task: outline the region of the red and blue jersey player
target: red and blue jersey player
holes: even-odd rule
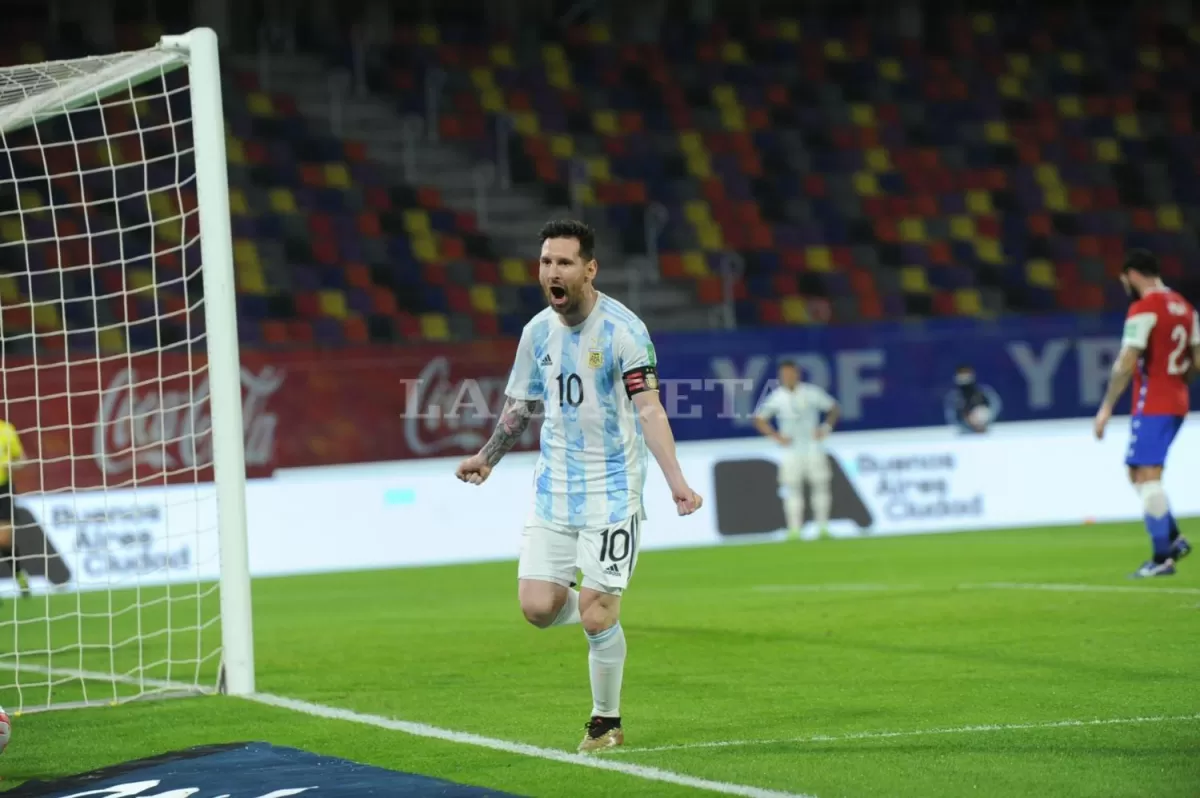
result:
[[[1133,250],[1127,255],[1120,280],[1133,301],[1126,317],[1120,352],[1114,366],[1109,386],[1095,419],[1095,436],[1102,438],[1114,406],[1132,379],[1131,436],[1125,459],[1131,481],[1142,499],[1146,529],[1152,541],[1152,557],[1132,575],[1139,578],[1174,575],[1177,562],[1189,553],[1192,547],[1180,534],[1161,481],[1170,446],[1189,412],[1189,384],[1200,372],[1200,321],[1194,308],[1183,297],[1163,284],[1158,260],[1146,250]]]

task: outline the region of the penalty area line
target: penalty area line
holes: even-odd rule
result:
[[[950,735],[992,732],[1072,728],[1200,721],[1200,714],[1176,716],[1155,716],[1103,719],[1054,721],[1011,724],[988,724],[918,730],[857,732],[837,735],[817,735],[772,739],[711,741],[651,747],[638,747],[614,749],[613,753],[630,754],[741,747],[793,744],[824,743],[939,735]]]
[[[269,694],[256,693],[242,698],[263,705],[286,709],[320,718],[360,724],[420,737],[473,746],[511,754],[619,773],[641,779],[748,798],[817,798],[811,795],[784,792],[751,786],[710,780],[662,769],[611,760],[602,755],[586,755],[467,733],[414,722],[400,720]]]

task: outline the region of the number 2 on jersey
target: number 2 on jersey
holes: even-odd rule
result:
[[[1170,336],[1172,341],[1175,345],[1168,359],[1168,373],[1173,376],[1178,376],[1186,373],[1191,365],[1190,353],[1186,352],[1188,341],[1188,330],[1182,325],[1176,325],[1172,330]]]
[[[567,375],[559,374],[557,378],[560,406],[565,404],[573,407],[577,407],[582,404],[584,398],[583,389],[583,381],[578,374],[572,373]]]

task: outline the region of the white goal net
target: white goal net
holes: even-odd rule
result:
[[[163,694],[252,689],[239,384],[222,119],[215,36],[201,29],[141,51],[0,69],[0,417],[13,427],[25,456],[2,485],[15,446],[0,433],[0,704],[10,712],[117,702]],[[12,552],[1,548],[10,516]]]

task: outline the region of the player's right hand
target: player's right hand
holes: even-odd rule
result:
[[[492,468],[479,453],[463,460],[456,470],[456,477],[461,481],[474,485],[481,485],[490,475]]]
[[[703,503],[702,497],[698,493],[685,486],[680,490],[672,490],[673,498],[677,507],[677,511],[680,516],[684,516],[689,515],[699,510]]]
[[[777,441],[780,445],[785,446],[789,446],[792,444],[792,440],[790,437],[783,435],[777,435]]]

